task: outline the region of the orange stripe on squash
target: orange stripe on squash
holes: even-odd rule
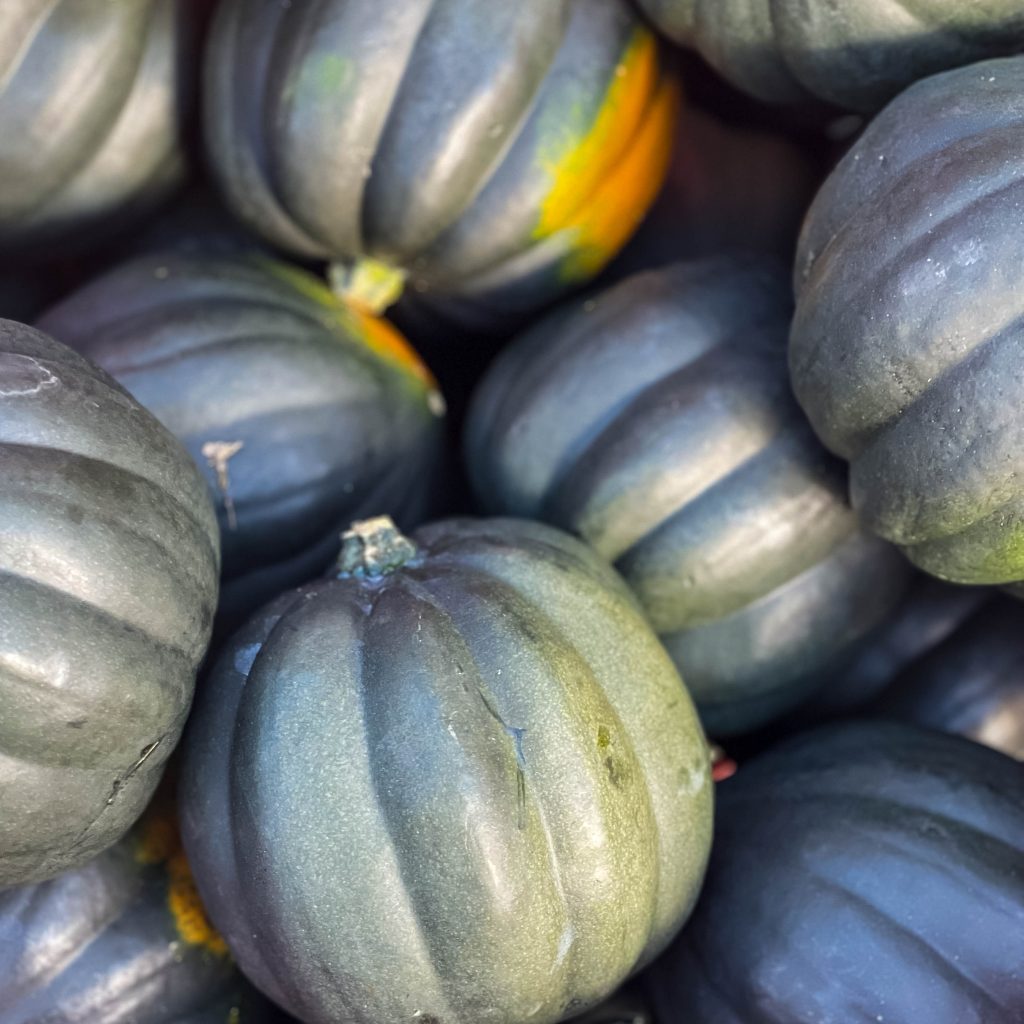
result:
[[[640,27],[633,35],[601,107],[588,132],[546,162],[553,182],[533,235],[538,240],[571,231],[571,252],[560,267],[561,276],[568,281],[583,280],[595,274],[626,242],[653,201],[667,173],[679,100],[678,86],[661,76],[657,42],[649,31]]]

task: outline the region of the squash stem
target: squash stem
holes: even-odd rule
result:
[[[406,564],[419,553],[416,546],[400,532],[389,516],[381,516],[353,523],[342,535],[338,566],[338,577],[379,578]]]
[[[335,295],[348,305],[362,312],[376,316],[380,316],[399,299],[404,289],[407,274],[405,270],[371,258],[363,258],[352,264],[332,263],[328,269],[328,280]]]

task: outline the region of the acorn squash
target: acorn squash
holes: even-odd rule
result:
[[[1024,50],[1024,13],[1018,0],[849,0],[843,4],[834,0],[639,0],[640,6],[672,39],[693,47],[730,82],[759,99],[779,104],[819,99],[852,110],[873,112],[907,85],[934,73],[991,57]]]
[[[1024,58],[1007,58],[944,73],[912,86],[877,117],[826,181],[812,205],[803,230],[797,261],[797,308],[792,331],[790,361],[794,390],[818,435],[830,449],[850,461],[850,500],[867,528],[900,545],[914,563],[938,577],[961,583],[1003,583],[1024,580],[1024,412],[1017,397],[1024,391],[1024,291],[1017,253],[1024,216],[1024,171],[1013,157],[1013,141],[1024,126]]]
[[[680,938],[652,970],[648,979],[659,1020],[692,1024],[922,1024],[1019,1024],[1024,1016],[1024,770],[1015,760],[964,739],[895,723],[852,723],[809,733],[741,766],[737,775],[717,787],[716,828],[711,864],[699,906]]]
[[[685,688],[621,580],[580,542],[543,524],[509,520],[448,520],[423,527],[407,540],[384,518],[356,524],[345,536],[336,574],[289,593],[259,611],[225,648],[200,694],[188,737],[180,793],[183,837],[204,902],[244,972],[264,993],[309,1024],[348,1020],[550,1024],[598,1002],[665,946],[689,912],[698,892],[710,841],[712,794],[709,753]]]
[[[206,56],[205,127],[214,169],[231,207],[251,228],[295,255],[335,261],[334,284],[353,301],[378,311],[393,302],[407,281],[417,295],[436,298],[481,313],[512,314],[537,307],[566,289],[591,278],[621,247],[654,198],[667,167],[678,92],[663,69],[656,39],[622,0],[335,0],[314,4],[227,0],[219,6]]]
[[[54,243],[61,248],[94,244],[97,234],[124,225],[163,199],[184,175],[183,135],[194,89],[190,72],[198,30],[196,5],[172,0],[8,0],[0,6],[3,82],[0,94],[0,254],[39,255],[52,260]]]
[[[87,861],[122,837],[144,808],[179,737],[192,698],[196,669],[208,643],[217,595],[219,544],[216,519],[201,475],[175,438],[103,371],[39,331],[9,320],[0,325],[0,707],[0,887],[42,880]]]
[[[429,372],[400,335],[387,322],[346,308],[313,275],[261,257],[163,254],[140,257],[105,274],[44,314],[38,325],[106,369],[180,440],[203,472],[218,512],[223,552],[222,614],[234,617],[321,573],[337,553],[339,533],[353,517],[384,510],[406,526],[422,520],[437,480],[443,437],[443,401]]]
[[[791,303],[785,275],[770,262],[723,257],[635,276],[581,305],[558,311],[522,336],[490,369],[474,398],[466,430],[467,464],[477,497],[485,510],[546,520],[581,536],[622,573],[678,666],[712,736],[739,733],[763,724],[804,700],[896,605],[911,572],[894,549],[863,533],[846,503],[844,468],[817,443],[789,392],[785,355]]]

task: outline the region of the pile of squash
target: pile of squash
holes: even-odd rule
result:
[[[0,1024],[870,1024],[1023,1024],[1024,987],[1024,5],[1005,0],[8,0],[0,19]]]

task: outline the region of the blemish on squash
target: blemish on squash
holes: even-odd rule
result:
[[[233,531],[237,529],[237,518],[234,502],[230,491],[229,460],[244,447],[244,441],[211,441],[203,444],[201,452],[215,474],[218,488],[221,494],[226,515],[228,528]]]
[[[571,251],[560,267],[560,277],[569,282],[590,278],[621,248],[650,206],[667,173],[673,137],[673,125],[679,101],[678,85],[660,75],[657,41],[646,28],[635,30],[607,91],[599,112],[590,125],[579,125],[580,114],[563,116],[559,126],[551,130],[558,140],[541,157],[553,183],[534,231],[534,240],[541,240],[562,232],[572,232]]]
[[[600,725],[597,731],[597,746],[599,750],[605,750],[611,745],[611,737],[610,732],[606,726]]]
[[[201,947],[219,956],[227,956],[228,950],[225,941],[208,920],[199,896],[175,822],[171,814],[163,811],[148,814],[142,821],[136,842],[135,857],[138,862],[147,865],[163,865],[168,879],[167,903],[177,933],[186,944]]]
[[[356,66],[354,60],[332,53],[317,56],[304,62],[294,79],[283,91],[284,97],[289,101],[297,94],[302,98],[318,102],[328,101],[334,104],[344,102],[351,92],[356,82]]]

